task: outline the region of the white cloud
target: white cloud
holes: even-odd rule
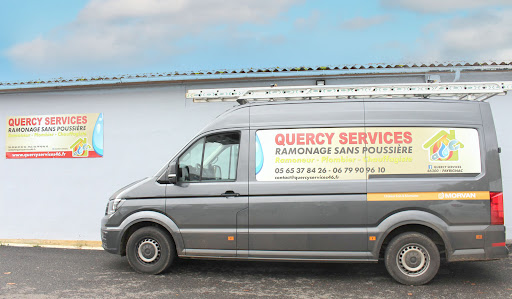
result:
[[[157,0],[91,0],[87,6],[80,13],[77,19],[88,23],[92,21],[109,22],[139,19],[157,19],[166,23],[178,24],[197,25],[224,23],[240,23],[244,22],[253,23],[264,23],[274,18],[282,12],[288,9],[291,5],[303,1],[301,0],[281,0],[277,1],[269,0]]]
[[[394,7],[401,8],[421,13],[438,13],[479,8],[500,5],[512,5],[511,0],[381,0],[381,4],[386,7]]]
[[[79,13],[76,19],[71,23],[50,33],[30,41],[12,46],[5,54],[15,63],[28,69],[59,71],[77,69],[83,70],[107,65],[114,66],[141,66],[148,62],[154,62],[164,58],[167,62],[171,56],[187,50],[178,46],[180,40],[203,36],[211,37],[213,33],[220,39],[224,38],[229,39],[230,34],[239,24],[267,24],[273,21],[292,6],[305,0],[171,0],[91,0]],[[218,28],[224,28],[221,33]]]
[[[304,18],[297,18],[294,22],[294,27],[300,30],[314,29],[317,25],[321,17],[321,12],[318,10],[312,10],[309,16]]]
[[[485,11],[459,18],[429,25],[424,30],[429,36],[420,40],[423,47],[424,56],[432,60],[454,60],[477,61],[491,60],[498,61],[508,61],[512,59],[512,9],[496,11]]]
[[[367,18],[363,17],[356,17],[346,21],[341,24],[341,28],[351,30],[362,30],[384,23],[389,21],[393,18],[389,15],[378,15],[376,16]]]
[[[143,1],[137,0],[109,0],[105,1],[97,0],[91,0],[80,13],[78,19],[86,22],[95,21],[111,21],[128,18],[153,17],[157,17],[175,14],[186,9],[186,1],[182,0],[164,1],[166,0],[147,0]]]

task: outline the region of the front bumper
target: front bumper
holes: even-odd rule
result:
[[[102,246],[104,250],[110,253],[116,254],[120,254],[121,234],[121,230],[117,227],[110,227],[106,226],[110,216],[104,216],[101,221],[101,234]]]

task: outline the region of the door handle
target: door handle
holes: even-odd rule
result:
[[[230,191],[226,191],[226,192],[221,194],[221,196],[230,197],[236,197],[240,195],[239,193],[235,193],[234,191],[228,190]]]

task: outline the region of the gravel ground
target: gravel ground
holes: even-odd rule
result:
[[[132,271],[125,258],[101,251],[85,250],[19,247],[0,246],[0,298],[148,298],[235,298],[240,297],[259,298],[503,298],[512,297],[512,259],[487,262],[471,262],[443,264],[435,280],[424,286],[406,286],[396,283],[387,273],[383,264],[341,264],[211,261],[203,260],[180,260],[167,274],[154,276],[138,274]]]

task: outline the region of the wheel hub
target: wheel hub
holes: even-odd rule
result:
[[[157,261],[160,256],[160,252],[161,252],[159,243],[155,240],[153,239],[147,238],[139,242],[137,251],[138,255],[138,257],[142,262],[147,263],[151,263]]]
[[[430,257],[428,253],[423,246],[416,244],[407,244],[401,248],[397,256],[397,264],[401,272],[409,276],[413,277],[418,276],[425,272],[428,268],[430,263]]]

